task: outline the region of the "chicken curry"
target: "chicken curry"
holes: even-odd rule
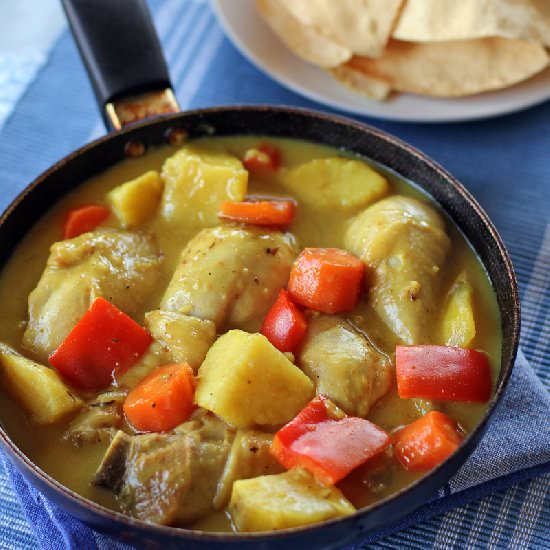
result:
[[[206,138],[175,147],[160,148],[115,166],[77,188],[40,219],[16,249],[0,276],[0,361],[3,392],[0,415],[9,435],[38,466],[69,488],[98,503],[148,522],[207,530],[259,531],[289,528],[350,514],[399,490],[446,459],[483,415],[498,375],[501,345],[500,319],[494,291],[480,261],[453,222],[415,186],[367,160],[312,143],[256,137]]]

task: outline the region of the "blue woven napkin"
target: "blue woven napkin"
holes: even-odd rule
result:
[[[379,546],[371,541],[384,537],[381,547],[497,546],[510,542],[513,546],[548,547],[548,476],[520,483],[550,471],[550,399],[547,389],[550,378],[550,229],[548,212],[550,208],[550,103],[523,112],[489,121],[456,125],[419,126],[375,121],[368,121],[412,143],[443,164],[472,190],[495,222],[511,252],[518,274],[523,304],[522,347],[506,394],[493,418],[488,433],[464,467],[432,501],[398,523],[378,531],[359,545]],[[103,132],[87,79],[70,37],[66,34],[55,47],[49,60],[6,123],[0,137],[0,209],[4,208],[29,181],[63,155]],[[224,37],[207,4],[196,0],[160,0],[152,2],[157,26],[167,56],[178,97],[183,108],[236,103],[272,103],[321,108],[275,84],[242,58]],[[34,535],[43,548],[124,548],[121,544],[101,535],[64,513],[28,485],[9,463],[4,465]],[[9,537],[18,539],[11,547],[30,548],[36,544],[14,503],[12,487],[4,486],[0,494],[0,544]]]

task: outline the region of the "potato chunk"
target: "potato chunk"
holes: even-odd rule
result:
[[[67,414],[77,410],[83,405],[82,401],[69,390],[55,370],[26,358],[5,344],[0,344],[0,370],[2,374],[2,382],[8,390],[22,405],[30,414],[33,421],[38,424],[50,424],[58,420]]]
[[[138,226],[148,220],[156,212],[162,195],[163,187],[163,183],[157,171],[149,171],[132,180],[122,184],[110,191],[107,195],[107,199],[112,206],[113,210],[123,227],[128,228],[132,228]]]
[[[335,208],[344,209],[350,209],[364,207],[379,199],[388,192],[388,184],[385,178],[362,161],[334,157],[334,158],[315,159],[283,173],[282,180],[283,185],[297,197],[300,202],[315,208],[331,209]]]
[[[196,146],[183,148],[166,160],[162,168],[162,176],[165,186],[161,209],[162,215],[166,221],[175,222],[180,226],[197,229],[217,225],[218,221],[217,213],[221,202],[225,200],[242,201],[246,195],[248,182],[248,174],[237,157],[229,154],[208,151]]]
[[[314,390],[312,382],[299,368],[294,365],[261,334],[251,334],[238,330],[231,330],[219,338],[210,349],[198,372],[199,378],[195,395],[196,403],[200,406],[215,413],[231,425],[241,428],[252,427],[256,425],[275,425],[288,422],[306,405],[313,395]]]
[[[145,314],[145,326],[151,334],[170,354],[172,361],[178,363],[188,363],[196,372],[203,361],[216,336],[216,328],[213,322],[175,312],[159,310],[154,310]]]
[[[460,275],[451,289],[444,312],[442,324],[442,343],[448,346],[469,347],[476,335],[476,330],[473,307],[473,289],[470,283],[466,280],[464,275]]]
[[[229,507],[229,511],[234,524],[239,531],[267,531],[297,527],[351,514],[355,511],[354,506],[346,499],[338,488],[323,485],[305,470],[294,469],[282,474],[263,476],[245,480],[239,480],[234,483]]]
[[[233,485],[236,480],[253,478],[261,475],[276,474],[286,471],[285,469],[270,452],[273,435],[255,430],[239,430],[236,434],[222,475],[218,483],[214,504],[217,509],[221,509],[229,502]]]

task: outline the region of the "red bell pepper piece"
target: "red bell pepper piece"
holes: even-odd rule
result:
[[[325,396],[317,396],[292,420],[276,433],[270,451],[280,463],[287,468],[301,467],[308,470],[323,483],[331,485],[344,478],[354,469],[381,452],[390,444],[391,438],[385,431],[367,420],[354,417],[349,417],[344,414],[338,415],[330,411],[338,410]]]
[[[303,314],[291,300],[286,290],[282,289],[279,294],[275,302],[268,312],[263,322],[260,332],[278,349],[282,352],[292,352],[296,349],[303,339],[307,330],[307,322]]]
[[[491,370],[487,356],[475,350],[453,347],[422,345],[416,346],[396,346],[396,372],[398,392],[401,398],[423,398],[427,399],[472,402],[487,402],[491,396],[492,382]]]
[[[420,419],[406,426],[394,434],[393,438],[394,446],[394,456],[405,469],[413,471],[425,471],[433,468],[443,461],[457,449],[462,439],[459,433],[459,428],[456,422],[443,413],[436,411],[431,411]]]
[[[288,286],[289,294],[296,303],[309,308],[327,313],[335,313],[352,310],[357,303],[364,276],[364,265],[362,261],[347,251],[335,248],[305,248],[296,260],[291,271]]]
[[[145,329],[105,299],[100,297],[95,299],[88,310],[50,357],[49,361],[70,384],[83,389],[102,389],[112,382],[114,373],[122,374],[137,361],[150,345],[152,338]]]
[[[273,172],[277,170],[281,162],[281,152],[277,147],[269,143],[262,143],[256,148],[247,149],[243,157],[243,163],[246,169],[252,172]]]
[[[218,214],[219,218],[256,225],[269,226],[282,226],[289,225],[293,220],[296,208],[295,202],[289,200],[263,200],[259,201],[245,201],[241,202],[231,201],[226,201],[222,202]]]
[[[89,204],[69,210],[64,224],[63,235],[63,239],[70,239],[78,236],[81,234],[91,231],[108,218],[110,214],[110,210],[103,205]]]

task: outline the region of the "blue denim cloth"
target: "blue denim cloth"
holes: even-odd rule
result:
[[[469,187],[495,222],[511,253],[518,274],[523,304],[522,346],[507,393],[478,449],[449,484],[429,503],[396,524],[379,531],[358,545],[373,548],[511,547],[548,548],[550,517],[550,424],[549,420],[550,346],[550,136],[550,102],[524,112],[486,121],[460,124],[414,125],[365,120],[406,140],[440,162]],[[0,209],[4,208],[29,181],[58,159],[104,131],[86,77],[71,38],[66,34],[58,42],[45,66],[28,89],[0,133]],[[243,58],[224,37],[207,4],[190,0],[159,0],[151,3],[182,108],[234,103],[270,103],[322,108],[272,82]],[[71,518],[33,490],[9,464],[0,469],[0,547],[33,548],[38,540],[43,548],[120,548],[124,546]]]

